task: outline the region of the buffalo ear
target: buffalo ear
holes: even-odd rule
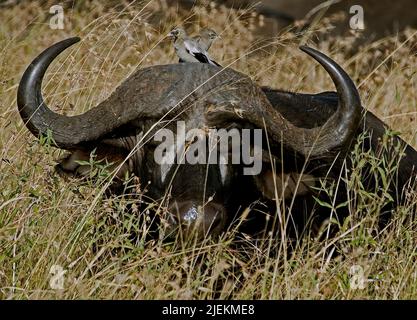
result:
[[[263,170],[258,176],[254,176],[255,184],[264,197],[271,200],[282,199],[291,199],[296,196],[303,196],[312,192],[312,189],[315,185],[317,179],[313,176],[308,174],[301,174],[296,172],[282,173],[273,172],[271,168]]]
[[[62,175],[78,177],[85,177],[89,175],[91,170],[91,165],[87,164],[90,160],[91,154],[95,153],[95,161],[103,165],[110,164],[107,168],[108,172],[113,173],[113,171],[117,169],[117,171],[113,179],[112,184],[120,184],[124,179],[126,175],[131,173],[129,169],[129,163],[131,162],[129,159],[125,160],[124,152],[117,148],[103,144],[100,144],[94,149],[90,151],[80,149],[74,151],[58,163],[55,168],[58,173]]]
[[[78,161],[88,161],[90,157],[90,155],[87,151],[83,150],[76,150],[68,155],[64,158],[60,159],[58,164],[56,165],[55,169],[58,173],[70,176],[75,176],[80,175],[80,171],[79,173],[78,170],[81,166]]]

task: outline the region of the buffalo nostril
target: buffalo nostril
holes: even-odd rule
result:
[[[199,214],[196,207],[195,206],[191,206],[188,210],[183,216],[183,220],[190,224],[196,221],[197,219]]]
[[[226,217],[227,217],[225,209],[223,206],[214,203],[207,206],[206,205],[204,217],[205,219],[205,226],[208,231],[212,234],[218,235],[222,232],[226,222]]]
[[[191,201],[187,201],[185,202],[176,202],[170,206],[169,210],[171,218],[168,219],[173,221],[169,228],[172,229],[181,226],[181,230],[187,237],[195,233],[199,238],[202,238],[211,235],[217,235],[221,233],[225,224],[226,212],[222,205],[213,203],[209,203],[203,207],[197,205]]]
[[[221,213],[220,211],[216,211],[210,215],[212,215],[212,216],[207,218],[207,224],[208,228],[213,229],[217,227],[222,221]]]

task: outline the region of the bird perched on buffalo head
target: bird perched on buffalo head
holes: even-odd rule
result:
[[[196,40],[190,38],[184,29],[177,27],[168,34],[173,40],[175,50],[179,58],[179,63],[188,62],[195,62],[206,63],[211,64],[216,66],[220,66],[217,62],[213,61],[209,56],[206,50],[201,47]]]
[[[213,29],[207,28],[205,28],[200,31],[199,35],[198,35],[193,38],[200,46],[200,47],[206,51],[208,51],[210,48],[212,44],[216,39],[221,38]]]

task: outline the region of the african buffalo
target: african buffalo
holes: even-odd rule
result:
[[[384,133],[384,124],[368,112],[363,123],[363,110],[357,89],[347,74],[332,60],[316,50],[306,47],[300,48],[320,63],[330,75],[338,92],[313,95],[305,95],[258,87],[246,76],[229,68],[224,69],[206,64],[192,63],[154,66],[139,70],[123,82],[111,96],[94,108],[80,115],[70,117],[58,114],[49,109],[42,98],[41,90],[42,80],[49,65],[65,49],[79,41],[79,38],[71,38],[55,44],[39,55],[29,66],[22,77],[18,89],[17,102],[20,114],[28,129],[37,137],[51,133],[56,146],[72,153],[58,165],[62,171],[83,175],[88,168],[76,160],[87,160],[93,149],[98,159],[105,159],[112,163],[115,174],[111,188],[116,192],[120,192],[118,187],[126,174],[133,174],[143,182],[149,181],[149,195],[155,199],[161,199],[168,191],[171,199],[168,206],[169,222],[172,228],[180,227],[195,231],[200,237],[209,233],[218,234],[224,230],[233,217],[237,209],[262,197],[272,200],[276,198],[309,197],[316,183],[316,177],[323,177],[326,171],[331,170],[336,178],[348,151],[359,133],[367,128],[375,131],[369,148],[378,148],[378,140]],[[205,133],[212,128],[246,130],[262,129],[263,152],[261,160],[264,165],[260,173],[255,175],[244,175],[244,164],[230,163],[231,151],[219,156],[227,159],[216,163],[200,164],[181,163],[176,165],[156,162],[155,153],[162,142],[152,139],[167,128],[174,131],[179,121],[183,121],[187,130],[196,128]],[[407,145],[406,154],[401,163],[398,182],[400,189],[410,177],[417,162],[417,152]],[[275,162],[280,170],[272,170],[271,161]],[[255,146],[250,145],[250,152],[255,153]],[[165,154],[169,154],[173,150],[168,147]]]

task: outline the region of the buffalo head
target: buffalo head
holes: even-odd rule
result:
[[[78,42],[80,38],[71,38],[55,44],[43,52],[29,65],[19,84],[17,102],[20,114],[28,129],[37,137],[50,132],[57,147],[71,151],[71,155],[61,162],[60,168],[64,171],[83,175],[88,168],[79,164],[76,160],[86,160],[93,149],[99,159],[106,159],[112,163],[114,171],[113,187],[116,191],[119,181],[127,174],[136,175],[143,184],[149,183],[149,194],[156,199],[161,199],[169,192],[170,198],[167,210],[170,214],[168,220],[172,227],[181,226],[188,230],[195,230],[200,237],[210,231],[216,235],[225,228],[236,208],[231,205],[255,200],[261,196],[274,197],[273,187],[279,191],[277,197],[288,197],[307,192],[311,185],[302,174],[284,170],[280,177],[287,176],[276,183],[271,183],[274,175],[270,169],[263,169],[254,176],[244,176],[244,164],[230,162],[231,151],[222,154],[218,149],[215,154],[221,161],[205,164],[178,161],[179,153],[169,155],[179,146],[167,144],[163,155],[178,160],[170,163],[156,161],[155,154],[164,139],[154,140],[165,130],[176,132],[178,122],[182,121],[187,132],[191,129],[198,129],[200,136],[212,129],[234,129],[243,137],[242,129],[263,131],[264,150],[261,161],[270,161],[271,157],[279,161],[288,156],[301,164],[309,159],[331,162],[335,154],[345,152],[356,132],[361,118],[361,104],[357,89],[347,74],[332,60],[316,50],[306,47],[300,48],[321,64],[329,74],[336,86],[338,107],[320,126],[303,128],[289,121],[270,102],[262,89],[253,83],[250,78],[229,68],[224,69],[206,64],[192,63],[153,66],[139,70],[123,82],[107,99],[83,114],[74,116],[61,115],[49,109],[41,94],[42,81],[47,68],[58,55],[70,46]],[[206,151],[207,160],[210,147],[208,142]],[[255,148],[247,145],[252,155]],[[186,144],[192,140],[186,139]]]

